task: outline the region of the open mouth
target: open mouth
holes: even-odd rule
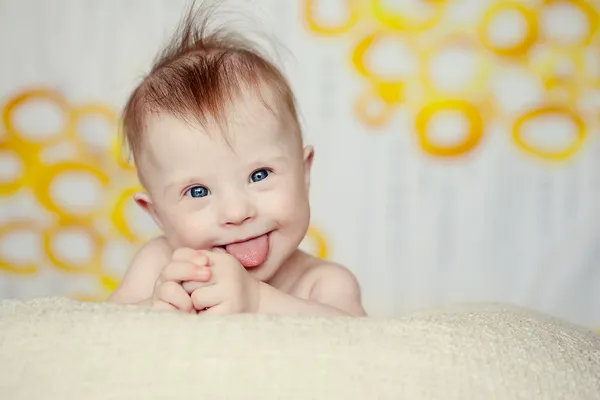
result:
[[[270,242],[269,244],[270,232],[265,234],[242,241],[231,243],[220,247],[224,248],[227,252],[238,260],[244,267],[249,268],[256,267],[264,263],[268,257]]]

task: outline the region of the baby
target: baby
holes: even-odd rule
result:
[[[365,316],[358,283],[354,275],[346,268],[314,257],[298,249],[307,231],[310,219],[309,192],[313,148],[304,145],[290,86],[278,69],[243,39],[222,32],[206,34],[206,20],[199,23],[199,15],[192,6],[173,40],[162,53],[148,75],[132,93],[125,107],[123,119],[125,138],[133,156],[144,191],[135,195],[135,200],[157,223],[164,235],[145,244],[135,256],[121,283],[108,300],[115,303],[144,305],[154,308],[209,315],[244,313],[329,316]]]

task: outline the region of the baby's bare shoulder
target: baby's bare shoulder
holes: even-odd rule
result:
[[[327,260],[323,260],[307,254],[305,254],[304,259],[299,262],[302,266],[303,272],[298,278],[297,287],[302,289],[304,293],[304,298],[337,307],[349,311],[354,315],[366,315],[362,305],[360,286],[358,280],[352,271],[343,265]]]
[[[310,282],[313,289],[318,288],[320,286],[339,286],[353,291],[357,289],[359,285],[356,277],[352,271],[343,265],[327,260],[322,260],[311,256],[313,259],[301,278],[301,279],[307,282]]]
[[[144,259],[148,258],[153,259],[159,258],[159,259],[168,261],[171,256],[173,251],[164,236],[159,236],[152,239],[145,243],[138,251],[135,257],[133,262],[134,262],[140,259]]]

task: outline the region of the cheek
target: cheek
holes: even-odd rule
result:
[[[166,222],[164,222],[164,232],[174,247],[187,247],[197,249],[205,248],[209,245],[211,240],[210,233],[214,231],[212,227],[212,220],[208,218],[205,211],[197,211],[175,207],[171,207]]]
[[[270,217],[281,225],[298,224],[303,224],[305,220],[309,218],[309,208],[308,197],[303,185],[290,186],[282,187],[275,191],[270,192],[261,202],[263,213]]]

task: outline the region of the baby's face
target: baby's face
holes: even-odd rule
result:
[[[244,265],[255,278],[265,281],[269,279],[301,243],[308,227],[310,216],[308,196],[309,176],[312,159],[312,148],[302,148],[301,141],[297,134],[288,130],[282,120],[255,98],[231,108],[232,115],[227,122],[227,133],[223,134],[216,125],[209,125],[206,130],[167,114],[152,115],[147,118],[145,151],[142,166],[148,194],[140,194],[135,198],[152,216],[161,228],[173,248],[188,247],[196,249],[210,249],[217,246],[223,246]]]

